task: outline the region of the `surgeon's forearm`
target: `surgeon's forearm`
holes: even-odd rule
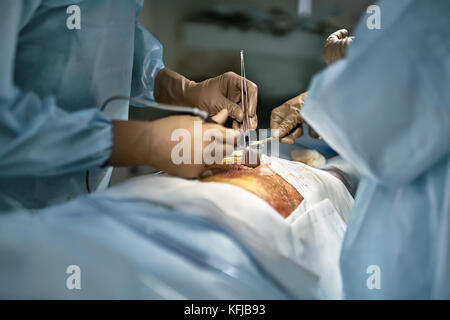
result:
[[[131,120],[127,121],[113,120],[113,144],[112,153],[107,165],[110,166],[132,166],[148,164],[149,161],[148,156],[149,152],[151,135],[150,132],[151,122]]]

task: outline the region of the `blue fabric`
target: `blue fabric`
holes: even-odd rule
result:
[[[109,158],[112,145],[112,133],[111,118],[126,119],[128,115],[128,102],[116,101],[110,104],[104,113],[98,109],[109,97],[116,95],[142,95],[153,100],[153,79],[164,66],[162,60],[162,48],[159,42],[144,30],[135,20],[142,4],[133,0],[118,1],[110,0],[71,1],[31,0],[27,1],[7,0],[0,3],[0,132],[0,209],[39,208],[64,201],[86,192],[85,171],[91,169],[91,189],[107,185],[111,169],[100,168]],[[80,6],[81,29],[69,30],[66,25],[68,6],[73,4]]]
[[[279,299],[290,297],[264,273],[245,248],[228,233],[209,221],[177,212],[150,202],[135,199],[117,200],[98,195],[82,196],[73,201],[47,208],[34,215],[25,210],[0,216],[0,298],[39,299],[207,299]],[[66,281],[70,275],[65,272],[70,265],[77,265],[81,271],[80,281],[81,290],[69,290],[66,286]]]
[[[378,2],[381,9],[381,30],[370,30],[365,26],[368,15],[364,16],[355,33],[356,39],[349,48],[347,57],[331,66],[314,78],[302,114],[315,130],[345,159],[354,165],[363,175],[350,219],[341,254],[341,267],[344,285],[344,294],[348,298],[450,298],[450,108],[450,2],[443,0],[430,3],[426,1],[402,0]],[[374,264],[380,268],[381,289],[369,289],[366,282],[371,274],[366,268]]]

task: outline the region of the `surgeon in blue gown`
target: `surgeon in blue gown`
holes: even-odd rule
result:
[[[127,121],[129,101],[116,100],[109,103],[103,113],[99,106],[113,96],[133,96],[165,103],[198,107],[214,115],[225,109],[236,121],[242,121],[243,115],[239,104],[241,77],[231,72],[200,82],[191,81],[164,66],[162,58],[162,45],[135,20],[142,6],[142,1],[82,0],[69,1],[63,0],[8,0],[0,2],[0,210],[7,211],[20,208],[39,209],[69,200],[88,192],[85,172],[89,171],[89,184],[92,191],[103,190],[108,186],[113,166],[150,165],[173,174],[185,177],[195,177],[202,171],[202,164],[196,166],[170,165],[170,131],[180,127],[192,131],[194,118],[186,116],[173,117],[153,122]],[[67,9],[71,4],[79,7],[80,29],[68,28],[67,21],[74,12]],[[248,81],[253,128],[257,126],[255,114],[257,87]],[[206,124],[224,130],[222,126]]]
[[[417,0],[379,1],[381,16],[381,29],[368,29],[366,22],[369,15],[363,16],[345,58],[334,63],[314,78],[301,111],[301,118],[308,122],[341,156],[355,166],[362,175],[341,253],[341,267],[345,297],[369,299],[450,298],[450,39],[450,2],[445,0],[429,2]]]
[[[243,116],[236,99],[240,96],[241,78],[231,72],[202,82],[193,82],[164,67],[162,60],[162,48],[158,41],[135,21],[143,3],[132,0],[92,0],[88,1],[42,0],[5,0],[0,4],[0,298],[172,298],[287,298],[292,296],[266,275],[241,243],[214,223],[178,212],[151,202],[134,200],[126,201],[104,196],[102,192],[87,196],[86,171],[90,170],[91,190],[103,190],[108,184],[111,170],[102,166],[148,164],[177,175],[191,177],[197,175],[202,166],[170,166],[170,132],[177,128],[192,130],[193,116],[178,116],[149,122],[127,121],[128,101],[112,101],[103,112],[99,107],[113,95],[134,96],[159,102],[195,106],[224,118],[229,115],[239,122]],[[67,7],[74,4],[79,6],[81,15],[81,29],[67,29]],[[255,85],[248,81],[251,114],[255,114],[257,89]],[[80,270],[79,286],[73,286],[71,267],[76,265]],[[224,126],[207,124],[225,132]],[[252,116],[252,126],[256,127],[256,116]]]

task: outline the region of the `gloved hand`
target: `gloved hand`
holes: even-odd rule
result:
[[[270,125],[272,130],[278,129],[280,131],[272,131],[272,136],[276,138],[276,137],[280,137],[280,142],[289,144],[293,144],[296,139],[300,137],[303,133],[301,125],[304,122],[300,115],[300,111],[304,103],[304,99],[306,98],[307,92],[305,92],[296,97],[293,98],[284,103],[280,106],[272,110],[271,115],[271,121]]]
[[[340,59],[344,57],[346,52],[347,46],[353,41],[354,37],[349,37],[347,29],[340,29],[329,36],[326,41],[325,48],[324,57],[328,66]]]
[[[296,139],[300,137],[303,133],[301,125],[304,121],[300,116],[300,112],[307,94],[307,92],[305,92],[296,97],[289,100],[280,106],[272,110],[271,117],[271,129],[279,129],[278,135],[281,143],[293,144]],[[342,58],[345,56],[346,49],[355,37],[348,37],[348,31],[345,29],[341,29],[330,35],[326,40],[324,57],[328,65],[329,65]],[[314,138],[320,138],[318,134],[310,127],[310,136]],[[271,135],[276,136],[275,132]]]
[[[206,111],[212,115],[216,114],[223,109],[227,109],[230,116],[238,122],[242,122],[244,116],[241,104],[241,77],[233,72],[228,72],[217,77],[200,82],[194,82],[167,68],[163,68],[156,77],[154,90],[156,102],[179,105],[185,105],[199,108]],[[252,82],[247,79],[247,83],[250,129],[257,129],[256,105],[257,107],[257,86]],[[235,121],[232,128],[238,128],[237,123]]]
[[[222,150],[222,154],[218,155],[217,162],[221,163],[221,158],[232,155],[239,132],[222,126],[228,116],[226,108],[212,118],[220,124],[206,123],[198,117],[190,116],[173,116],[149,122],[141,121],[113,121],[113,148],[111,157],[107,165],[114,166],[125,166],[148,165],[173,175],[188,178],[194,178],[199,177],[209,163],[205,163],[204,153],[206,147],[213,148],[209,150]],[[190,136],[185,145],[190,155],[190,162],[177,164],[173,162],[172,151],[177,156],[183,156],[183,152],[173,151],[175,146],[180,145],[181,141],[172,141],[172,135],[176,129],[184,129]],[[222,141],[208,138],[208,129],[214,129],[223,137]],[[199,121],[202,129],[194,132],[195,121]],[[205,152],[207,154],[216,155],[212,152]],[[200,163],[195,163],[196,158]]]

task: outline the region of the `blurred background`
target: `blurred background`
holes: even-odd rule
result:
[[[326,36],[342,27],[352,31],[367,8],[374,1],[366,0],[189,0],[145,0],[143,9],[138,19],[163,45],[165,65],[190,79],[199,81],[216,76],[228,71],[233,71],[239,74],[239,49],[245,49],[246,77],[258,85],[258,110],[259,128],[269,128],[270,111],[285,101],[305,91],[312,77],[326,66],[323,57],[323,49]],[[112,185],[135,175],[151,172],[149,168],[116,169],[112,181]],[[130,118],[139,119],[148,119],[148,113],[131,108]]]

